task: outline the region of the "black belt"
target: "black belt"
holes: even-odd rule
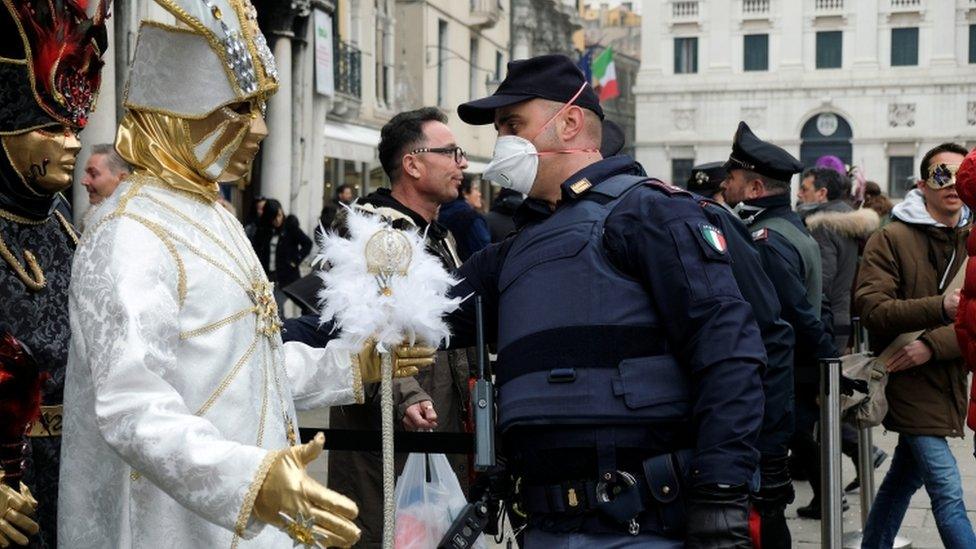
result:
[[[638,531],[654,531],[667,533],[683,528],[684,522],[682,503],[679,499],[682,489],[683,470],[691,455],[690,449],[673,454],[665,454],[644,460],[641,472],[617,472],[620,478],[570,480],[554,484],[538,485],[517,483],[516,498],[520,500],[520,510],[530,515],[550,515],[573,516],[596,512],[620,524],[625,524],[629,521],[638,528],[630,533]]]

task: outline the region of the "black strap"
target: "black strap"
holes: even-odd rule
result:
[[[397,431],[393,434],[396,453],[418,453],[473,454],[474,446],[473,434],[457,432],[413,432]],[[319,432],[325,432],[325,449],[343,451],[381,451],[382,447],[381,431],[372,430],[300,428],[300,434],[303,442],[309,441]]]
[[[530,373],[551,370],[555,368],[616,368],[623,359],[665,354],[668,350],[664,337],[652,337],[657,328],[650,326],[631,326],[591,325],[558,328],[540,332],[524,337],[500,350],[496,370],[496,381],[500,387],[515,378]]]

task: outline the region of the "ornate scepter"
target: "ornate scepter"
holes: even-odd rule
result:
[[[439,260],[426,251],[423,239],[416,230],[396,230],[381,216],[357,206],[347,210],[348,239],[333,233],[325,234],[320,243],[322,264],[330,266],[320,274],[326,286],[319,294],[323,302],[322,322],[334,320],[336,329],[341,330],[337,345],[347,345],[351,351],[358,350],[367,340],[374,339],[381,357],[382,376],[381,387],[384,506],[384,525],[383,548],[392,549],[394,532],[394,470],[392,382],[393,370],[392,349],[405,342],[413,344],[419,341],[436,346],[451,335],[442,317],[459,306],[461,298],[447,299],[446,293],[457,281],[444,269]]]

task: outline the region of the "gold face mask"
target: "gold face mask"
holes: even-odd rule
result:
[[[247,102],[235,106],[221,108],[202,120],[187,120],[187,129],[200,170],[213,180],[223,183],[238,181],[249,174],[253,160],[263,139],[267,136],[267,128],[259,109]]]
[[[39,129],[20,134],[0,136],[4,150],[13,168],[21,177],[29,191],[41,196],[49,196],[67,189],[71,186],[77,156],[81,148],[80,142],[74,130],[63,128],[57,131],[50,129]]]

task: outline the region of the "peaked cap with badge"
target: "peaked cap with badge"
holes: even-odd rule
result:
[[[721,185],[727,177],[727,173],[724,162],[711,162],[694,166],[687,181],[687,189],[692,192],[710,197],[721,190]]]
[[[724,165],[725,169],[730,172],[735,169],[745,169],[779,181],[789,181],[794,173],[798,173],[803,170],[803,165],[790,153],[778,146],[762,140],[756,136],[744,121],[740,121],[739,125],[735,134],[731,153]]]
[[[495,93],[490,96],[458,105],[457,111],[461,120],[468,124],[475,125],[492,124],[495,120],[495,110],[501,108],[537,98],[563,103],[569,101],[579,92],[573,104],[587,109],[597,114],[602,121],[604,114],[596,93],[576,64],[563,54],[540,55],[529,59],[510,61],[507,66],[507,74]]]

